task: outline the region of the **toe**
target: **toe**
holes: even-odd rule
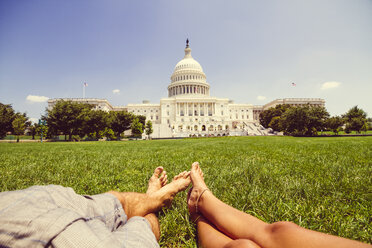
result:
[[[161,181],[162,186],[165,186],[167,184],[168,180],[167,179],[167,175],[165,175]]]
[[[153,175],[157,177],[159,177],[163,171],[164,170],[163,167],[160,166],[158,167],[154,170],[154,174]]]

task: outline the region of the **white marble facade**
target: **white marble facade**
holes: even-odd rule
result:
[[[166,137],[214,136],[237,135],[245,135],[249,134],[248,126],[252,126],[251,129],[257,129],[258,125],[258,119],[254,120],[253,109],[253,105],[249,104],[235,104],[225,98],[218,98],[210,96],[210,86],[208,82],[201,66],[191,55],[191,49],[187,43],[184,58],[176,64],[173,74],[171,76],[171,81],[168,87],[168,98],[164,98],[160,100],[160,104],[152,104],[145,102],[142,104],[128,104],[125,109],[131,113],[144,115],[153,122],[154,132],[152,136],[157,138]],[[256,130],[251,130],[253,134],[261,134]]]

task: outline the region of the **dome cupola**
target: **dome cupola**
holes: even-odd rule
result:
[[[181,95],[202,95],[209,96],[209,90],[210,86],[206,81],[206,77],[201,66],[191,55],[191,49],[189,46],[189,41],[187,38],[186,42],[185,55],[183,59],[176,64],[174,71],[171,77],[171,82],[168,88],[168,96],[171,97]]]

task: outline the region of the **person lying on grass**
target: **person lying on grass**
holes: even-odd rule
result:
[[[169,205],[176,194],[186,189],[190,183],[190,172],[183,172],[176,176],[171,183],[167,184],[167,175],[162,167],[157,167],[149,181],[146,194],[131,192],[118,192],[112,191],[103,194],[88,196],[82,196],[75,193],[73,189],[55,185],[43,186],[34,186],[23,190],[3,192],[0,193],[0,247],[159,247],[158,242],[160,235],[160,229],[158,220],[154,213],[158,211],[164,206]]]
[[[372,247],[372,246],[364,243],[305,229],[291,222],[278,222],[270,224],[264,222],[246,213],[240,211],[224,203],[214,196],[207,186],[204,181],[203,173],[197,161],[192,166],[190,175],[193,187],[189,190],[187,202],[190,216],[196,225],[198,237],[198,242],[201,247],[207,248],[211,247],[216,248],[222,247],[227,248],[239,247],[244,248],[342,248],[352,248]]]

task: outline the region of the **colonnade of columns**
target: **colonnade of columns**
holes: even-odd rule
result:
[[[179,102],[177,103],[176,104],[176,116],[211,116],[215,115],[215,103],[200,102],[198,103],[186,103]]]
[[[174,86],[170,88],[169,89],[169,97],[176,95],[185,94],[198,94],[209,95],[209,87],[205,86],[195,85],[182,85],[178,86]]]

